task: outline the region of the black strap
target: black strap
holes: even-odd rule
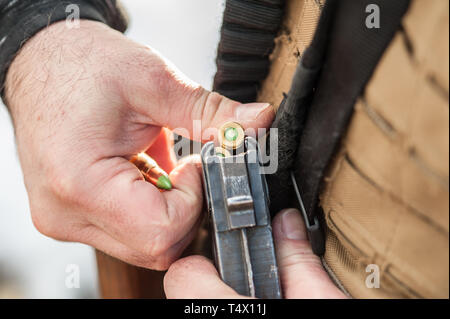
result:
[[[293,155],[280,157],[280,166],[282,171],[269,179],[269,188],[271,193],[272,209],[277,210],[290,206],[295,198],[303,199],[304,209],[308,219],[306,224],[317,225],[318,216],[322,216],[318,202],[325,171],[330,162],[351,117],[356,100],[362,93],[383,53],[401,24],[401,20],[409,5],[409,0],[359,0],[338,0],[336,4],[330,30],[322,27],[322,16],[315,38],[325,38],[318,33],[328,33],[328,41],[325,52],[325,58],[318,82],[315,84],[314,95],[309,101],[303,97],[303,102],[296,105],[302,109],[297,111],[301,131],[295,145],[298,145],[295,160]],[[319,48],[306,51],[295,75],[293,85],[285,102],[289,101],[289,96],[304,90],[305,84],[297,79],[305,78],[307,72],[311,72],[309,64],[315,65],[315,61],[320,60],[320,56],[308,53],[315,51],[320,55],[321,50],[313,41],[311,48]],[[370,4],[376,4],[380,10],[380,28],[367,28],[365,23],[367,18],[366,7]],[[320,255],[324,253],[324,240],[319,238],[317,231],[314,235],[315,241],[312,245],[316,254]],[[293,179],[298,183],[298,197],[294,194]],[[292,145],[282,145],[287,141],[279,140],[281,147],[292,149]],[[282,108],[276,118],[287,117]],[[295,171],[292,176],[286,173],[291,168]],[[291,138],[287,143],[294,143]],[[274,125],[279,124],[276,119]]]
[[[347,127],[357,99],[362,93],[382,55],[400,26],[402,18],[409,6],[409,0],[362,0],[358,1],[348,0],[339,0],[336,10],[325,61],[320,79],[303,130],[295,164],[295,175],[301,191],[306,210],[311,220],[317,215],[318,205],[318,200],[325,171]],[[380,8],[380,28],[366,28],[366,6],[375,4]]]
[[[310,46],[305,50],[299,62],[291,83],[290,91],[285,96],[279,108],[275,119],[271,127],[277,130],[270,131],[273,136],[275,133],[278,140],[278,168],[276,174],[266,175],[270,187],[271,209],[272,214],[276,213],[280,210],[294,204],[292,200],[293,196],[293,186],[291,182],[291,173],[296,155],[299,142],[308,109],[311,103],[313,95],[323,62],[329,31],[333,16],[336,0],[328,0],[322,10],[316,31]]]
[[[266,76],[270,66],[268,58],[274,46],[274,40],[282,19],[284,0],[227,0],[224,14],[220,40],[216,62],[217,66],[217,72],[214,79],[213,89],[218,92],[230,98],[243,102],[253,102],[256,98],[260,83]]]

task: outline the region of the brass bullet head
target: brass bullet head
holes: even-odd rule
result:
[[[169,190],[172,188],[172,184],[167,173],[161,168],[158,165],[154,160],[154,159],[149,156],[145,153],[140,153],[135,155],[130,158],[130,162],[134,164],[140,171],[145,180],[153,184],[162,190]]]
[[[243,143],[245,138],[245,134],[243,129],[241,125],[235,122],[226,122],[219,130],[219,134],[218,138],[222,148],[232,150],[239,148]]]
[[[146,173],[147,173],[152,169],[157,166],[156,162],[149,156],[145,153],[140,153],[135,155],[134,155],[130,158],[130,162],[134,164],[138,169]]]

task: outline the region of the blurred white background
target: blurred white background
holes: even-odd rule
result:
[[[45,237],[36,231],[32,224],[29,212],[27,195],[23,183],[23,179],[16,151],[12,125],[6,108],[0,102],[0,275],[0,297],[47,298],[98,298],[97,278],[95,256],[92,248],[77,243],[61,243]],[[175,64],[180,70],[193,80],[210,89],[215,69],[215,57],[223,8],[223,0],[193,0],[189,1],[171,0],[122,0],[129,14],[131,22],[127,35],[135,40],[149,45],[156,49]],[[72,263],[80,266],[80,289],[67,289],[65,283],[66,267]]]

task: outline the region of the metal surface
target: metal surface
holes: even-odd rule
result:
[[[223,280],[240,294],[262,298],[281,298],[281,291],[269,213],[267,187],[265,179],[260,170],[260,158],[256,140],[251,137],[245,137],[244,145],[240,153],[229,156],[218,155],[212,142],[205,144],[201,153],[205,190],[212,226],[216,266]]]
[[[239,123],[233,122],[228,122],[223,124],[219,131],[218,139],[221,147],[229,150],[233,150],[238,148],[244,143],[245,135],[244,131],[242,127]],[[232,134],[228,133],[232,132]]]

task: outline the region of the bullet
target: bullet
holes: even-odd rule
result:
[[[223,148],[219,147],[215,147],[215,153],[217,156],[224,157],[231,156],[231,153],[227,150]]]
[[[134,164],[140,171],[146,181],[151,183],[161,189],[166,190],[170,190],[172,187],[168,174],[161,168],[158,165],[151,157],[144,153],[140,153],[131,157],[130,162]]]
[[[232,150],[239,148],[243,143],[245,138],[245,134],[243,128],[239,123],[233,122],[226,122],[219,130],[219,136],[218,138],[222,148]]]

